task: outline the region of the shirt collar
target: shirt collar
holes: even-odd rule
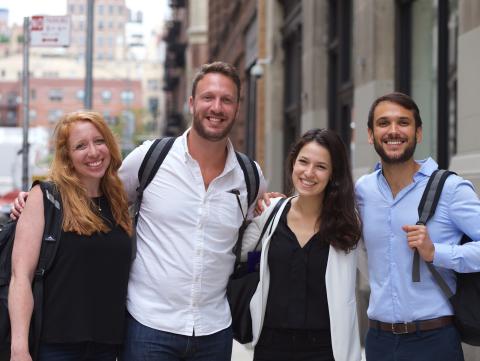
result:
[[[222,173],[223,174],[229,171],[235,167],[236,161],[235,151],[232,142],[228,137],[227,142],[227,157],[224,170]],[[190,126],[180,137],[182,149],[184,156],[184,160],[193,159],[189,152],[187,138],[188,134],[192,128]]]

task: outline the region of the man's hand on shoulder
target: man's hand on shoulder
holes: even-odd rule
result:
[[[408,245],[412,250],[417,249],[421,257],[427,262],[433,262],[435,252],[435,248],[433,243],[429,235],[427,227],[423,225],[404,225],[402,228],[406,233]]]
[[[262,214],[266,207],[270,206],[270,199],[273,198],[281,197],[286,198],[286,197],[283,193],[277,192],[264,192],[258,199],[256,207],[254,211],[255,216]]]
[[[13,220],[17,220],[22,212],[25,206],[25,203],[28,196],[28,192],[23,192],[23,191],[19,193],[17,197],[14,201],[11,208],[10,218]]]

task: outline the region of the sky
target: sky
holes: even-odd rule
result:
[[[17,23],[19,25],[23,24],[23,17],[35,15],[66,15],[66,0],[0,0],[0,8],[5,8],[9,9],[9,24]],[[157,27],[166,17],[168,10],[167,0],[126,0],[127,7],[135,11],[141,10],[143,13],[144,24],[149,29]]]

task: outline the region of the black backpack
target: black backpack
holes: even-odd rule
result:
[[[175,137],[167,137],[156,139],[151,145],[144,158],[138,172],[139,185],[136,190],[137,194],[136,200],[133,206],[134,228],[135,230],[137,222],[144,191],[156,174],[176,139]],[[244,174],[245,181],[247,189],[247,198],[249,207],[254,203],[257,197],[260,183],[258,170],[254,161],[244,154],[236,151],[236,157]],[[136,237],[131,237],[134,241],[132,249],[132,254],[134,258],[136,254]],[[247,226],[242,224],[241,229]]]
[[[32,289],[34,302],[34,307],[30,329],[30,351],[33,359],[35,360],[37,354],[41,331],[43,312],[43,294],[44,278],[51,267],[55,257],[58,248],[63,216],[62,213],[61,198],[55,186],[50,182],[34,182],[33,185],[40,184],[43,194],[45,224],[40,253],[38,262],[32,285]],[[10,360],[10,323],[7,303],[9,286],[11,275],[12,260],[11,259],[17,221],[10,221],[4,225],[0,231],[0,361]]]
[[[427,266],[435,280],[452,305],[455,313],[455,323],[463,342],[476,346],[480,346],[480,272],[468,273],[461,273],[455,272],[457,281],[457,289],[455,295],[452,291],[441,275],[431,263],[426,263]],[[418,208],[419,218],[418,224],[426,224],[435,212],[444,184],[448,176],[456,173],[446,170],[436,170],[432,174],[427,184]],[[412,278],[413,282],[420,282],[420,277],[419,266],[420,258],[417,250],[415,251],[413,261]],[[467,235],[463,235],[460,243],[464,244],[472,241]]]

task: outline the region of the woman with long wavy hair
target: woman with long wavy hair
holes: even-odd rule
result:
[[[43,321],[38,360],[90,360],[115,361],[118,345],[122,343],[125,311],[125,304],[131,255],[131,243],[132,225],[128,212],[126,195],[117,173],[121,163],[121,154],[114,136],[99,113],[87,111],[81,111],[68,114],[60,120],[55,129],[55,152],[49,178],[60,194],[63,211],[62,230],[57,253],[52,267],[45,278]],[[12,330],[11,361],[31,360],[28,345],[28,331],[32,315],[33,303],[31,285],[39,255],[44,224],[44,196],[38,184],[32,188],[21,216],[18,221],[12,256],[12,275],[9,294],[9,308]]]
[[[259,361],[275,360],[360,361],[361,357],[356,308],[355,288],[357,259],[356,246],[361,234],[361,224],[355,203],[354,188],[345,146],[336,132],[325,129],[314,129],[305,133],[292,148],[287,163],[287,177],[291,181],[295,195],[282,204],[274,218],[270,230],[263,235],[260,266],[260,282],[250,303],[252,319],[253,346],[255,346],[254,360]],[[243,255],[256,243],[266,220],[280,198],[272,199],[268,208],[249,225],[244,236]]]

